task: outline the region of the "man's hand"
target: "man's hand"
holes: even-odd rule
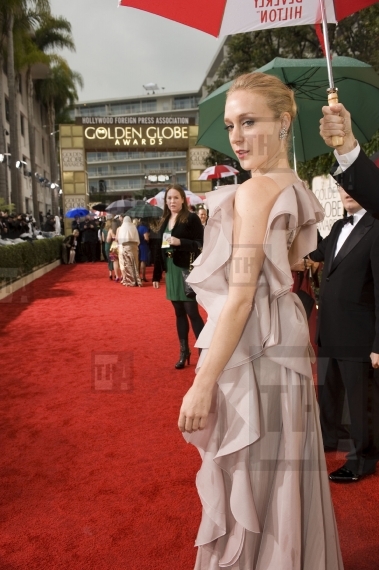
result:
[[[375,353],[372,352],[370,355],[372,366],[374,368],[379,368],[379,354]]]
[[[324,116],[320,121],[320,134],[326,144],[333,148],[332,139],[333,136],[343,137],[344,140],[343,145],[336,147],[338,154],[345,154],[354,149],[357,143],[352,130],[350,114],[341,103],[335,105],[322,107],[322,111]]]
[[[159,282],[155,281],[153,281],[153,288],[154,288],[158,289],[160,285]]]

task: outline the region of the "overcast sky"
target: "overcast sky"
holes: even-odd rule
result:
[[[50,0],[52,13],[56,16],[63,16],[70,21],[76,48],[76,53],[65,51],[61,53],[68,61],[72,69],[81,73],[84,80],[84,88],[79,93],[79,101],[89,101],[130,96],[138,96],[146,93],[141,85],[151,82],[157,83],[160,88],[164,87],[166,93],[195,90],[200,87],[207,70],[222,41],[201,32],[139,10],[117,6],[117,0]]]

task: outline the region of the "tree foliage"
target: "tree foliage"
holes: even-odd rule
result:
[[[314,26],[294,26],[296,27],[281,28],[238,34],[230,37],[227,43],[227,56],[219,67],[216,80],[209,86],[208,93],[212,92],[220,86],[241,74],[251,72],[263,66],[276,57],[293,58],[309,58],[324,57]],[[379,52],[377,44],[379,35],[379,5],[376,4],[346,18],[337,25],[328,25],[330,47],[333,55],[353,57],[371,65],[379,74]],[[299,176],[310,183],[313,177],[318,175],[327,174],[334,161],[334,156],[332,152],[302,163],[298,163],[298,170]],[[379,149],[379,130],[368,143],[362,147],[369,156]],[[231,159],[212,150],[208,159],[208,165],[219,163],[231,164]]]
[[[66,48],[74,51],[75,47],[71,32],[71,25],[65,18],[52,16],[49,0],[0,0],[0,68],[7,67],[9,111],[9,128],[4,122],[4,114],[2,108],[4,93],[2,81],[3,76],[0,71],[0,127],[9,129],[12,152],[14,156],[20,156],[17,124],[19,115],[18,74],[25,73],[28,97],[28,129],[31,170],[35,169],[35,153],[33,115],[34,83],[32,68],[37,64],[44,65],[49,72],[47,78],[38,82],[39,92],[39,99],[47,108],[53,126],[49,128],[49,132],[55,131],[55,111],[64,112],[65,108],[72,105],[78,98],[76,87],[83,84],[81,76],[70,69],[66,61],[58,57],[56,50]],[[12,197],[18,211],[23,209],[21,174],[12,159],[11,163],[11,179]],[[55,139],[50,143],[51,159],[51,178],[57,179],[56,164]],[[7,196],[7,178],[5,169],[0,169],[0,196]],[[36,182],[33,178],[33,207],[36,218],[38,205]],[[5,152],[4,137],[0,137],[0,152]]]

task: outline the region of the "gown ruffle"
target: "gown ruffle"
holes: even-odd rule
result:
[[[195,570],[217,570],[224,568],[235,570],[342,570],[343,566],[327,474],[310,361],[311,351],[306,315],[298,296],[291,292],[292,280],[290,266],[316,248],[316,223],[323,218],[323,211],[315,196],[300,181],[282,190],[270,213],[264,243],[265,259],[259,279],[253,306],[242,335],[234,352],[216,384],[206,429],[185,435],[185,439],[197,447],[202,458],[202,465],[197,475],[196,484],[203,508],[202,519],[195,544],[198,548]],[[197,295],[197,302],[207,311],[208,319],[196,344],[202,351],[198,364],[200,368],[211,342],[217,322],[228,295],[230,262],[232,250],[233,206],[237,186],[226,186],[207,196],[209,208],[209,219],[205,231],[203,252],[197,259],[188,280]]]

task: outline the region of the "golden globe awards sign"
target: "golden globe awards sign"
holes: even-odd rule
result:
[[[329,175],[327,176],[319,176],[312,179],[312,190],[324,209],[325,215],[323,221],[318,224],[318,228],[321,235],[324,239],[329,234],[332,226],[337,220],[343,217],[343,207],[335,180]]]
[[[155,117],[139,116],[135,117],[127,116],[125,117],[83,117],[76,122],[83,126],[84,136],[84,143],[86,150],[120,150],[133,149],[138,150],[143,149],[180,150],[187,150],[189,145],[189,126],[194,123],[194,118],[186,117]]]

